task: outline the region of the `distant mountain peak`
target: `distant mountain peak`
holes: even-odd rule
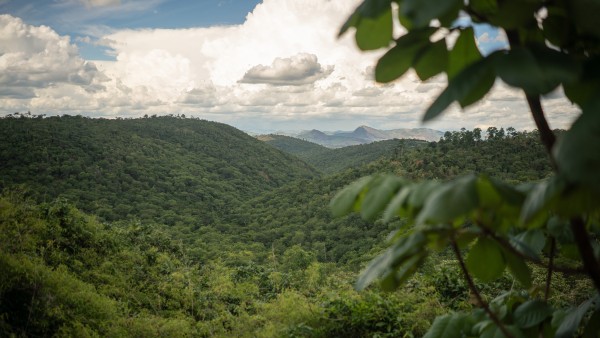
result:
[[[381,130],[365,125],[361,125],[352,131],[338,131],[331,133],[323,132],[315,129],[300,133],[297,137],[331,148],[338,148],[353,145],[363,144],[390,139],[416,139],[428,141],[438,141],[443,134],[443,132],[427,128],[405,128],[389,130]]]

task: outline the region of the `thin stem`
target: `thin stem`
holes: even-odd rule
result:
[[[475,296],[479,304],[484,310],[490,318],[502,332],[506,337],[511,338],[515,338],[507,329],[501,321],[496,315],[489,307],[487,303],[483,299],[476,286],[474,283],[472,278],[467,269],[461,254],[460,250],[457,245],[455,240],[452,238],[451,244],[460,266],[463,273],[471,291]]]
[[[539,95],[525,95],[533,118],[540,134],[540,138],[550,158],[552,166],[556,171],[557,167],[555,161],[552,154],[552,149],[556,141],[556,138],[547,121],[544,114],[541,104]]]
[[[546,283],[544,298],[547,301],[549,297],[551,285],[551,281],[553,270],[553,264],[556,251],[556,239],[552,236],[550,236],[550,252],[549,263],[547,272]]]
[[[600,266],[594,255],[593,249],[590,243],[590,238],[583,221],[581,217],[576,217],[571,219],[570,224],[571,230],[574,236],[575,241],[579,249],[580,255],[583,261],[584,268],[594,283],[596,288],[600,293]]]

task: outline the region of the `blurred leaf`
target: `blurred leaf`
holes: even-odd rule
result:
[[[473,28],[469,27],[461,31],[461,32],[448,56],[448,67],[447,72],[449,81],[453,78],[469,65],[481,59],[481,55],[475,41],[474,32]]]
[[[525,288],[530,288],[532,283],[532,273],[529,267],[522,258],[517,256],[508,250],[502,247],[504,257],[506,261],[508,268],[512,276]]]
[[[351,27],[357,27],[362,18],[366,18],[375,19],[379,17],[389,10],[391,5],[392,0],[365,0],[359,5],[353,13],[344,24],[341,29],[338,36],[342,35]]]
[[[366,194],[361,207],[361,216],[365,219],[372,220],[384,210],[396,193],[402,186],[405,182],[399,178],[390,175],[376,177],[370,182],[368,191]]]
[[[515,241],[513,243],[518,250],[528,255],[533,255],[533,257],[538,257],[545,246],[546,240],[544,233],[541,229],[530,229],[514,237]]]
[[[414,64],[415,71],[421,80],[424,81],[446,70],[448,57],[448,52],[445,40],[444,38],[424,48],[417,55]]]
[[[356,25],[357,30],[355,35],[356,43],[361,50],[372,50],[389,46],[392,40],[393,28],[391,9],[388,6],[388,9],[377,17],[374,18],[362,17]]]
[[[498,8],[498,4],[496,0],[470,0],[469,3],[469,7],[477,13],[478,13],[484,16],[488,16],[493,14],[497,12]]]
[[[566,315],[562,321],[556,332],[555,338],[572,338],[579,327],[584,317],[592,305],[595,299],[599,298],[597,296],[584,302],[579,306],[575,309],[568,311]]]
[[[513,315],[514,316],[515,324],[521,328],[528,328],[539,324],[552,315],[552,308],[545,302],[541,300],[530,300],[518,306]]]
[[[597,38],[600,38],[600,27],[598,24],[598,18],[597,13],[600,13],[600,1],[596,0],[573,0],[569,1],[571,12],[574,18],[573,20],[580,30],[585,33],[589,33],[593,35]]]
[[[455,101],[459,101],[463,107],[465,107],[477,101],[487,93],[494,83],[495,79],[495,74],[491,65],[491,57],[487,57],[468,66],[464,69],[450,81],[445,89],[436,99],[427,110],[422,121],[428,121],[440,115],[449,105]]]
[[[528,27],[533,27],[536,23],[534,15],[538,6],[538,1],[516,0],[505,0],[498,3],[499,7],[495,14],[488,17],[491,24],[500,27],[507,29],[522,29]]]
[[[600,337],[600,310],[596,310],[592,315],[588,321],[583,334],[583,338],[596,338]]]
[[[495,241],[485,238],[479,238],[476,244],[471,249],[468,254],[466,261],[467,268],[472,274],[483,282],[490,282],[496,279],[502,275],[506,264],[501,249]]]
[[[577,82],[580,72],[579,65],[572,60],[569,56],[546,47],[527,48],[516,46],[509,51],[503,54],[499,54],[495,59],[495,66],[497,75],[505,82],[509,85],[523,89],[527,93],[533,95],[549,93],[562,83],[568,84]]]
[[[565,188],[563,181],[556,178],[557,177],[552,177],[552,178],[537,184],[535,186],[529,193],[523,205],[520,218],[522,223],[530,227],[538,227],[542,225],[542,222],[534,222],[539,216],[545,217],[553,204],[557,201],[560,195]]]
[[[339,192],[335,196],[330,203],[330,207],[334,216],[337,217],[343,216],[351,212],[356,210],[356,202],[360,193],[361,193],[363,189],[372,179],[369,175],[368,177],[364,177],[352,183]]]
[[[389,222],[392,218],[396,216],[401,216],[400,211],[404,208],[409,196],[410,196],[412,189],[412,185],[407,185],[402,188],[392,199],[385,210],[383,216],[383,222]]]
[[[600,114],[597,112],[600,107],[600,100],[596,100],[596,104],[585,108],[583,112],[568,131],[563,136],[558,142],[554,150],[554,154],[559,170],[560,175],[564,177],[570,183],[577,184],[597,192],[600,192]]]
[[[461,216],[465,216],[477,207],[478,201],[476,183],[477,179],[473,176],[468,176],[446,183],[432,193],[426,201],[423,208],[416,219],[416,223],[437,222],[450,222]]]
[[[473,326],[473,321],[468,315],[455,313],[436,317],[428,331],[423,338],[460,338],[469,336]]]
[[[423,262],[426,256],[427,256],[426,252],[419,252],[419,253],[407,259],[398,267],[389,272],[381,281],[381,286],[384,291],[394,291],[410,278],[417,270]]]
[[[447,14],[451,14],[458,15],[458,9],[462,4],[462,0],[447,0],[443,1],[433,0],[404,0],[400,5],[401,12],[409,18],[416,27],[428,27],[431,20],[438,18]]]
[[[375,69],[375,78],[377,82],[386,83],[394,80],[402,76],[406,71],[412,67],[418,52],[431,44],[428,38],[438,29],[434,28],[428,28],[410,31],[398,39],[395,46],[386,52],[379,60]]]
[[[362,290],[368,286],[374,281],[386,273],[399,266],[406,260],[416,255],[424,253],[424,245],[426,241],[426,237],[422,233],[418,232],[409,236],[401,238],[382,254],[370,262],[366,269],[361,274],[355,285],[356,290]]]

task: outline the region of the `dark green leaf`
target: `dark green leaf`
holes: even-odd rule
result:
[[[560,139],[554,150],[555,157],[560,173],[567,181],[590,189],[597,192],[600,192],[600,114],[598,109],[600,108],[600,100],[597,100],[595,106],[585,107],[583,112],[572,126],[570,130]]]
[[[493,84],[495,79],[495,74],[491,65],[490,56],[474,63],[470,65],[458,74],[455,78],[451,80],[446,88],[437,98],[427,110],[422,121],[428,121],[440,115],[449,105],[455,101],[459,101],[464,108],[469,104],[477,101],[487,93]]]
[[[473,176],[467,176],[447,183],[443,185],[431,194],[425,203],[423,208],[416,219],[417,223],[436,222],[450,222],[461,216],[465,216],[477,207],[478,201],[476,183],[477,179]]]
[[[384,12],[377,17],[374,18],[362,17],[356,25],[355,39],[358,46],[361,50],[371,50],[389,46],[393,36],[393,26],[391,10],[389,7],[388,10]]]
[[[503,81],[512,86],[520,88],[532,95],[549,93],[562,83],[572,83],[576,82],[579,76],[579,65],[566,55],[546,47],[532,47],[528,49],[521,47],[515,47],[504,54],[499,54],[495,59],[496,73]]]
[[[385,210],[383,216],[383,222],[389,222],[393,217],[401,215],[400,211],[405,208],[405,205],[410,195],[412,190],[412,186],[404,186],[392,199]]]
[[[532,275],[531,270],[522,258],[517,256],[504,248],[502,248],[504,257],[506,261],[508,268],[512,276],[525,288],[530,288],[532,283]]]
[[[530,229],[516,236],[515,239],[518,243],[516,247],[519,251],[523,252],[528,255],[533,254],[535,258],[540,255],[542,250],[545,246],[546,240],[544,233],[541,229]]]
[[[377,177],[369,183],[369,189],[364,198],[361,208],[361,214],[364,219],[372,220],[384,210],[396,193],[404,183],[400,178],[389,175],[387,176],[383,176]]]
[[[473,325],[472,319],[468,315],[462,314],[451,314],[437,317],[423,338],[460,338],[469,336]]]
[[[534,15],[538,5],[538,1],[509,0],[505,0],[497,3],[500,5],[495,14],[488,17],[491,24],[507,29],[521,29],[527,27],[533,27],[536,23]]]
[[[337,217],[343,216],[357,209],[356,203],[359,195],[362,191],[365,186],[371,181],[372,177],[364,177],[352,183],[339,192],[335,196],[330,203],[331,210],[334,216]]]
[[[358,6],[354,12],[348,19],[344,24],[340,30],[339,36],[343,35],[350,27],[357,27],[362,18],[366,18],[375,19],[379,17],[383,14],[390,9],[391,4],[392,0],[365,0]]]
[[[402,265],[395,269],[391,271],[383,278],[381,282],[381,286],[384,291],[394,291],[403,284],[416,272],[419,267],[423,262],[426,256],[426,252],[420,252],[416,255],[412,256],[404,261]]]
[[[552,315],[552,308],[545,302],[541,300],[531,300],[522,304],[515,310],[514,315],[515,324],[521,328],[528,328],[539,324]]]
[[[414,66],[415,71],[421,80],[424,81],[446,70],[448,57],[448,52],[445,40],[444,38],[428,46],[419,52],[415,59]]]
[[[544,223],[538,220],[539,217],[545,218],[552,205],[556,202],[565,187],[564,182],[554,177],[550,179],[537,184],[535,186],[529,193],[524,203],[521,213],[521,223],[533,227],[541,226]]]
[[[487,16],[492,15],[496,13],[498,9],[498,5],[496,0],[470,0],[469,3],[469,7],[474,11],[479,14],[483,16]]]
[[[596,338],[600,337],[600,310],[596,310],[592,315],[588,321],[583,334],[583,338]]]
[[[597,13],[600,13],[600,1],[596,0],[572,0],[570,2],[572,13],[574,17],[574,22],[582,32],[593,34],[596,38],[600,38],[600,27],[598,24],[598,18]]]
[[[356,290],[361,290],[367,287],[374,281],[383,275],[388,273],[404,263],[408,259],[416,255],[421,255],[424,251],[424,245],[426,241],[426,237],[421,233],[416,233],[407,237],[400,238],[395,244],[375,259],[371,261],[365,270],[360,276],[355,285]]]
[[[501,276],[504,270],[506,264],[501,249],[495,241],[485,238],[479,238],[476,244],[471,249],[468,254],[466,261],[467,268],[472,274],[483,282],[489,282]]]
[[[506,338],[506,336],[499,327],[494,324],[492,324],[485,329],[480,336],[480,338]],[[525,335],[516,327],[512,325],[505,325],[505,328],[511,333],[513,337],[518,338],[525,338]]]
[[[392,248],[388,248],[384,253],[372,260],[364,271],[362,272],[355,285],[355,288],[360,291],[364,289],[381,276],[384,272],[388,270],[392,259],[391,252],[392,254]]]
[[[461,31],[461,32],[448,56],[448,67],[447,72],[449,81],[457,75],[464,69],[471,64],[481,59],[481,54],[478,49],[475,40],[473,28],[469,27]]]
[[[447,0],[443,1],[433,0],[404,0],[400,5],[401,12],[409,18],[416,27],[425,27],[429,25],[430,21],[450,13],[457,15],[458,13],[458,9],[462,4],[462,0]]]
[[[386,83],[394,80],[402,76],[406,71],[412,67],[418,52],[429,45],[430,45],[429,38],[436,30],[435,28],[424,29],[411,31],[404,35],[396,41],[396,45],[380,58],[375,69],[375,79],[379,82]]]
[[[578,307],[569,311],[562,321],[556,332],[555,338],[569,338],[573,337],[576,331],[579,327],[582,320],[589,309],[593,303],[594,297],[584,302]]]

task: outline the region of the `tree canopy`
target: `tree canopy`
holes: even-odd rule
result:
[[[600,2],[592,0],[555,1],[525,0],[453,0],[440,2],[435,0],[364,0],[340,30],[342,35],[352,27],[358,47],[364,50],[387,49],[375,67],[375,80],[384,83],[396,80],[412,68],[422,81],[443,73],[448,81],[447,86],[423,114],[424,122],[438,117],[455,101],[464,108],[483,99],[497,79],[523,91],[554,171],[550,177],[540,182],[512,185],[484,175],[469,175],[445,182],[408,180],[394,176],[371,176],[352,183],[332,200],[333,212],[342,215],[356,210],[366,219],[383,218],[386,222],[398,216],[407,219],[412,228],[393,236],[389,248],[369,265],[357,282],[357,288],[362,289],[378,279],[384,289],[395,289],[407,281],[423,264],[432,251],[450,248],[478,305],[470,311],[439,316],[428,331],[426,337],[495,336],[517,337],[524,336],[569,337],[578,332],[597,333],[596,322],[585,320],[592,311],[594,318],[600,315],[600,265],[598,261],[600,198],[600,101],[597,95],[600,89],[600,33],[593,14],[600,12]],[[597,290],[575,310],[570,311],[548,301],[555,272],[587,275]],[[569,130],[556,137],[544,115],[540,97],[559,88],[563,89],[566,97],[581,108],[581,112]],[[510,47],[482,56],[475,41],[472,23],[485,23],[505,32]],[[505,293],[490,301],[483,298],[474,281],[490,282],[500,277],[506,268],[521,286],[521,291]],[[531,289],[531,264],[547,268],[546,287],[541,293]],[[396,19],[407,31],[399,36],[393,34]],[[456,31],[459,36],[452,44],[450,35]],[[499,137],[499,130],[491,130],[489,136]]]

